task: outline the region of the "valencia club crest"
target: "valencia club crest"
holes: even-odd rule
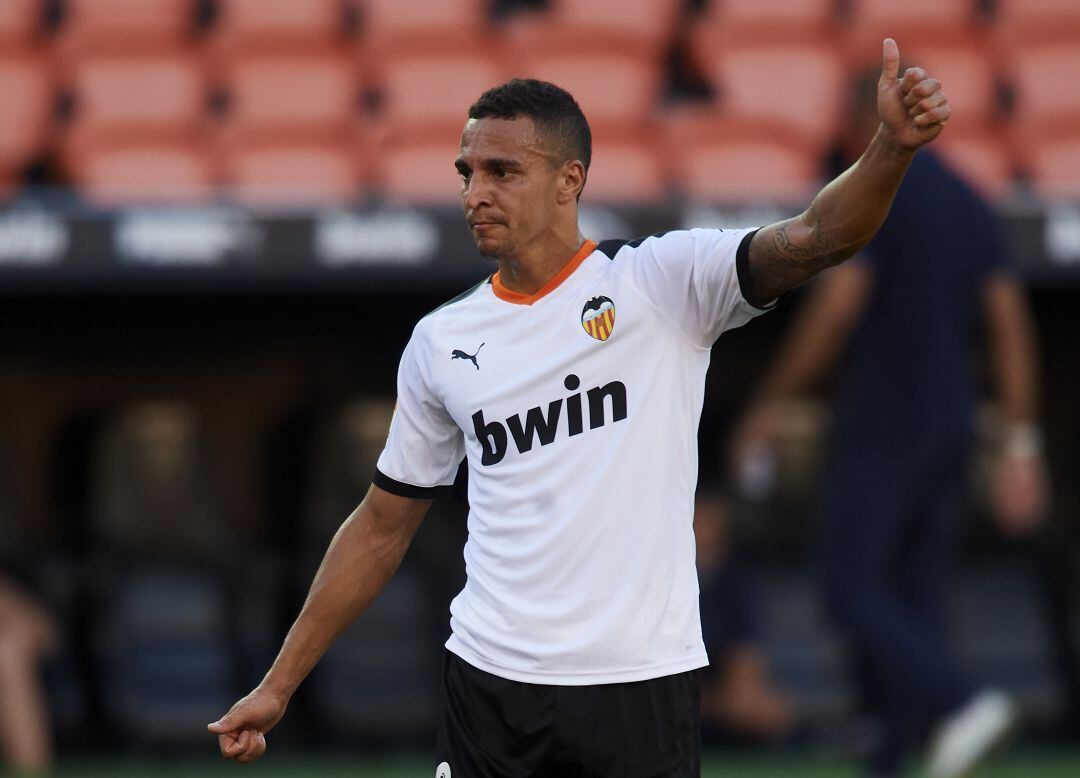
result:
[[[583,328],[592,338],[602,341],[606,341],[612,333],[615,321],[615,307],[613,302],[610,298],[603,296],[597,296],[589,300],[582,309],[581,320]]]

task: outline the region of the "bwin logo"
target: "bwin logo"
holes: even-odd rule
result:
[[[508,448],[507,427],[512,435],[518,451],[523,454],[531,450],[536,439],[544,446],[554,442],[562,413],[564,399],[559,399],[548,403],[546,417],[541,407],[534,407],[525,412],[524,424],[518,413],[506,418],[506,426],[497,421],[485,422],[482,409],[472,415],[475,434],[482,448],[481,463],[486,466],[497,464],[504,458]],[[587,390],[590,430],[603,426],[607,422],[605,399],[610,398],[613,423],[627,418],[627,393],[625,385],[618,380]],[[580,435],[584,431],[582,399],[581,393],[576,393],[565,399],[568,436]],[[572,391],[579,389],[580,379],[571,373],[564,380],[565,388]]]

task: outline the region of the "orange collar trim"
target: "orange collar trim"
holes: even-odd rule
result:
[[[590,240],[586,240],[576,254],[539,290],[533,294],[526,294],[510,290],[503,285],[497,271],[491,278],[491,283],[494,294],[500,299],[510,303],[525,305],[531,305],[553,291],[575,271],[580,264],[593,253],[597,244]]]

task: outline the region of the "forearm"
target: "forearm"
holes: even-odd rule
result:
[[[400,528],[391,526],[365,500],[343,524],[335,535],[320,565],[302,609],[287,635],[276,660],[260,685],[287,700],[338,636],[368,607],[393,575],[400,563],[423,514]]]
[[[853,256],[870,241],[884,221],[914,152],[899,145],[883,127],[879,129],[872,142],[858,161],[819,192],[805,212],[798,216],[765,228],[757,234],[750,245],[749,260],[753,302],[761,305],[799,285],[816,274]]]
[[[1012,278],[992,278],[985,293],[990,315],[990,357],[999,400],[1006,423],[1012,426],[1032,424],[1036,422],[1038,413],[1038,348],[1034,325],[1023,291]]]

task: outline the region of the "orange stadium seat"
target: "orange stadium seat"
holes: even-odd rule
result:
[[[375,175],[383,195],[388,201],[399,204],[446,205],[460,205],[461,179],[453,165],[459,146],[459,132],[454,134],[440,133],[403,142],[391,138],[378,149]]]
[[[0,5],[0,44],[6,49],[12,45],[22,44],[30,42],[38,35],[41,29],[44,12],[42,0],[4,0]]]
[[[49,141],[51,121],[54,107],[53,81],[47,63],[35,54],[6,53],[0,56],[0,111],[0,170],[14,171],[31,161]]]
[[[819,152],[832,141],[841,115],[846,92],[845,73],[840,55],[829,46],[810,44],[731,43],[719,49],[694,47],[705,74],[716,90],[720,111],[728,118],[740,121],[750,120],[788,126],[805,145]]]
[[[655,56],[661,54],[670,43],[682,8],[682,0],[553,0],[547,13],[523,14],[508,26],[516,45],[539,51],[553,48],[564,50],[570,45],[585,47],[616,48],[629,52]]]
[[[217,0],[218,14],[213,36],[215,44],[226,48],[276,45],[281,44],[307,44],[332,43],[343,39],[348,8],[347,0]]]
[[[13,171],[0,167],[0,203],[11,197],[17,191],[19,183],[19,178]]]
[[[390,55],[382,59],[374,75],[383,97],[382,110],[379,121],[385,131],[404,133],[426,130],[431,124],[450,125],[453,132],[459,133],[465,121],[467,108],[486,90],[507,80],[508,72],[502,60],[481,53],[439,54],[413,50]]]
[[[695,27],[703,31],[708,30],[714,35],[736,40],[745,35],[766,36],[797,36],[804,39],[809,36],[821,36],[834,32],[837,24],[836,0],[717,0],[710,4],[702,17],[696,20]]]
[[[399,46],[427,42],[438,48],[478,43],[492,34],[488,20],[486,0],[458,0],[454,2],[432,2],[428,0],[361,0],[359,5],[361,40],[379,54],[384,54]]]
[[[997,0],[995,19],[995,36],[1006,42],[1033,40],[1072,42],[1074,46],[1080,44],[1080,4],[1074,0]]]
[[[949,134],[979,132],[996,118],[998,107],[998,86],[991,58],[986,48],[976,43],[958,41],[947,45],[915,45],[907,47],[903,52],[902,68],[920,66],[942,82],[943,90],[948,97],[952,110],[949,126]]]
[[[853,45],[860,50],[864,45],[880,52],[880,40],[886,36],[894,37],[898,41],[903,56],[905,44],[932,37],[941,36],[953,38],[974,32],[977,17],[977,0],[875,0],[854,0],[850,14],[850,33]]]
[[[200,126],[205,114],[207,94],[204,72],[199,58],[185,49],[159,53],[110,53],[90,56],[76,60],[68,77],[75,101],[75,130],[86,133],[132,132],[136,131],[174,134],[190,132]]]
[[[1007,72],[1012,76],[1015,93],[1014,116],[1018,130],[1026,135],[1058,134],[1064,126],[1080,127],[1080,80],[1076,77],[1080,70],[1080,46],[1075,42],[1033,44],[1015,48]]]
[[[115,43],[129,46],[134,43],[148,47],[163,44],[178,44],[194,32],[196,17],[196,0],[67,0],[61,39],[65,47],[80,49],[88,47],[100,50]]]
[[[514,75],[550,81],[568,90],[577,100],[589,121],[602,131],[606,126],[634,131],[644,128],[656,109],[663,85],[661,69],[653,62],[630,53],[594,52],[584,49],[574,48],[533,53],[517,60]]]
[[[262,133],[306,133],[326,136],[346,134],[351,131],[358,112],[360,93],[359,76],[348,57],[342,54],[297,52],[285,54],[256,54],[232,58],[224,67],[223,83],[228,96],[227,130],[241,134]]]
[[[210,154],[197,144],[162,142],[136,142],[126,143],[92,143],[82,148],[71,166],[76,187],[82,195],[95,204],[105,206],[137,204],[187,204],[208,201],[214,197],[214,166]]]
[[[1047,199],[1055,199],[1062,198],[1074,200],[1080,197],[1080,134],[1075,133],[1066,136],[1034,143],[1026,154],[1028,170],[1032,187],[1036,194]]]
[[[949,166],[985,197],[997,199],[1007,196],[1014,189],[1014,172],[1007,142],[998,135],[989,133],[972,136],[966,136],[945,132],[934,148]]]
[[[356,156],[348,144],[315,143],[282,141],[275,142],[235,144],[223,156],[223,176],[227,197],[250,206],[277,207],[345,204],[355,201],[360,191],[360,177]]]
[[[756,136],[728,134],[710,138],[703,138],[680,144],[673,149],[674,166],[681,191],[688,198],[702,202],[743,203],[758,201],[787,202],[804,200],[814,192],[821,180],[819,157],[780,138],[774,138],[764,131]]]
[[[588,172],[584,196],[589,203],[632,204],[655,203],[663,200],[668,193],[664,160],[654,140],[647,135],[637,139],[611,140],[598,139],[594,142],[591,165]]]

